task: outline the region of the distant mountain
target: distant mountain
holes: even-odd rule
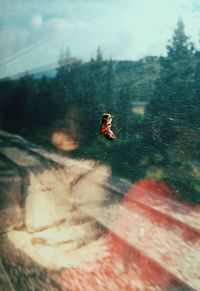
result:
[[[56,73],[57,64],[52,64],[45,66],[28,71],[17,74],[10,76],[11,81],[12,80],[16,80],[19,79],[24,76],[28,74],[28,75],[32,75],[34,79],[40,79],[44,76],[48,77],[46,78],[51,78],[55,77]]]
[[[50,68],[52,69],[48,69],[46,70],[40,71],[33,73],[33,77],[36,79],[40,79],[44,76],[48,78],[54,78],[56,74],[56,68]]]

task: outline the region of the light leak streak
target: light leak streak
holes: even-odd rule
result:
[[[58,50],[57,54],[59,58],[59,53],[63,46],[58,46],[59,40],[64,46],[64,48],[71,47],[73,43],[77,41],[81,41],[85,43],[96,40],[93,34],[91,34],[91,30],[82,32],[78,37],[67,38],[67,33],[65,32],[59,34],[57,33],[52,34],[28,46],[7,58],[0,63],[0,79],[11,77],[20,74],[27,72],[35,71],[39,68],[46,66],[52,63],[56,63],[59,59],[50,61],[52,62],[44,63],[38,65],[36,61],[33,67],[32,60],[37,60],[37,57],[43,53],[47,53],[49,49],[53,49],[54,48]],[[94,49],[101,45],[100,43],[95,45]],[[117,24],[117,20],[114,22]],[[28,60],[31,63],[27,63]],[[21,67],[23,63],[23,68]]]

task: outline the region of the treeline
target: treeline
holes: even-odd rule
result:
[[[60,58],[59,65],[55,78],[50,79],[44,76],[42,79],[36,79],[31,75],[27,74],[18,80],[5,80],[0,83],[1,91],[1,120],[0,124],[2,129],[12,132],[27,132],[34,133],[34,131],[50,128],[55,129],[61,127],[68,127],[72,120],[78,124],[78,135],[80,140],[94,141],[98,136],[100,120],[103,112],[107,111],[119,117],[120,122],[126,127],[129,123],[128,119],[132,119],[131,106],[130,102],[135,98],[129,89],[129,85],[123,84],[122,87],[116,86],[116,81],[114,67],[114,62],[111,60],[104,60],[100,48],[99,48],[95,59],[91,59],[89,63],[83,63],[79,60],[71,56],[69,52]]]
[[[86,64],[70,55],[69,50],[60,56],[59,66],[55,77],[50,79],[44,77],[38,80],[29,74],[15,81],[7,80],[0,83],[1,99],[0,116],[0,125],[2,129],[23,134],[30,137],[37,132],[41,143],[43,138],[48,137],[52,130],[58,129],[63,127],[69,130],[69,133],[79,139],[80,147],[76,154],[99,159],[110,163],[114,173],[120,174],[135,180],[145,177],[167,180],[176,186],[177,194],[192,201],[200,201],[200,156],[199,152],[200,132],[200,53],[185,34],[183,21],[179,20],[171,40],[167,46],[167,55],[158,59],[147,58],[142,64],[143,68],[148,68],[146,88],[137,74],[141,68],[141,61],[134,65],[135,70],[130,69],[130,62],[124,62],[120,65],[115,61],[104,59],[100,49],[98,49],[96,57]],[[106,111],[114,115],[113,129],[117,136],[117,140],[114,144],[99,138],[99,124],[102,113]],[[143,119],[132,112],[132,101],[146,98],[149,102]],[[124,72],[122,68],[127,68]]]

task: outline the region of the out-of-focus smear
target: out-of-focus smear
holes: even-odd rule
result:
[[[1,202],[0,220],[1,224],[0,257],[0,290],[33,290],[92,291],[128,291],[138,291],[199,290],[200,282],[199,272],[200,268],[200,205],[192,205],[185,203],[174,197],[175,188],[163,181],[152,179],[143,179],[132,186],[119,178],[113,177],[109,166],[92,161],[71,159],[65,155],[61,155],[44,150],[16,135],[5,133],[0,131],[1,146],[0,151],[2,157],[1,164],[2,172],[1,177],[2,185]],[[76,134],[74,118],[70,129],[70,123],[66,124],[70,134]],[[25,194],[21,204],[17,193],[21,193],[21,185]],[[54,289],[49,278],[55,279],[60,288]],[[1,286],[7,281],[6,271],[14,288],[7,283],[5,288]],[[41,268],[46,271],[41,274]],[[27,172],[25,177],[24,168]]]
[[[92,270],[79,267],[65,269],[61,276],[62,290],[74,290],[85,291],[91,290],[100,291],[104,290],[108,291],[119,290],[134,291],[139,290],[144,291],[195,290],[199,290],[199,252],[200,248],[199,231],[200,226],[199,221],[200,214],[199,207],[193,207],[184,204],[173,197],[172,192],[173,190],[171,186],[163,182],[159,182],[154,180],[147,179],[139,182],[131,187],[120,203],[112,204],[102,207],[85,208],[86,213],[93,217],[108,229],[108,233],[104,237],[104,245],[107,246],[107,257],[96,261],[96,265]]]
[[[65,151],[73,151],[77,149],[79,145],[78,143],[79,129],[79,118],[80,114],[79,109],[77,106],[70,106],[66,112],[66,120],[68,120],[68,124],[66,128],[64,128],[56,129],[52,134],[51,138],[51,142],[56,148],[61,149]]]
[[[28,195],[24,204],[24,228],[17,229],[13,229],[7,233],[7,239],[14,247],[20,250],[36,263],[45,268],[52,271],[68,268],[80,267],[83,269],[94,268],[97,261],[107,256],[107,246],[101,238],[105,231],[95,218],[89,216],[82,208],[91,207],[101,207],[107,200],[108,192],[107,188],[102,187],[106,182],[110,175],[110,168],[91,161],[74,161],[62,156],[62,168],[56,169],[51,168],[37,173],[30,172],[28,189],[27,190]],[[59,162],[59,156],[49,154],[48,158],[56,159],[57,163]],[[41,156],[44,153],[40,152]]]
[[[73,151],[77,149],[78,148],[78,144],[76,140],[70,136],[66,130],[62,129],[53,132],[51,138],[51,142],[56,148],[61,149],[65,151]]]

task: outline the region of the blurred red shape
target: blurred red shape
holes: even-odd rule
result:
[[[145,179],[132,186],[124,196],[121,202],[121,207],[116,217],[110,224],[110,229],[105,236],[104,243],[108,246],[109,250],[108,257],[96,262],[95,268],[91,271],[84,270],[76,268],[66,270],[61,274],[61,279],[63,290],[78,291],[118,291],[126,290],[130,291],[167,290],[171,290],[176,287],[183,288],[182,290],[190,290],[187,285],[167,268],[157,260],[147,254],[152,252],[145,252],[146,250],[143,246],[148,247],[148,238],[150,246],[158,247],[156,243],[152,240],[152,236],[154,229],[147,228],[141,238],[142,240],[146,240],[147,244],[137,245],[138,234],[135,235],[135,244],[129,243],[128,237],[131,232],[136,230],[140,231],[139,226],[135,227],[136,222],[131,213],[137,212],[137,215],[141,214],[141,223],[143,218],[146,221],[150,220],[156,227],[156,224],[168,231],[168,226],[172,223],[157,212],[152,209],[149,210],[138,203],[136,197],[143,197],[147,195],[153,196],[155,194],[165,198],[174,199],[173,193],[174,189],[165,182],[148,179]],[[170,254],[166,254],[166,260],[171,260]],[[163,220],[160,226],[160,218]]]
[[[174,196],[175,188],[170,185],[162,181],[159,181],[151,179],[143,179],[131,187],[128,192],[125,196],[123,200],[125,202],[136,199],[135,198],[135,197],[143,195],[148,195],[157,194],[161,196],[162,197],[173,199],[175,199]]]

